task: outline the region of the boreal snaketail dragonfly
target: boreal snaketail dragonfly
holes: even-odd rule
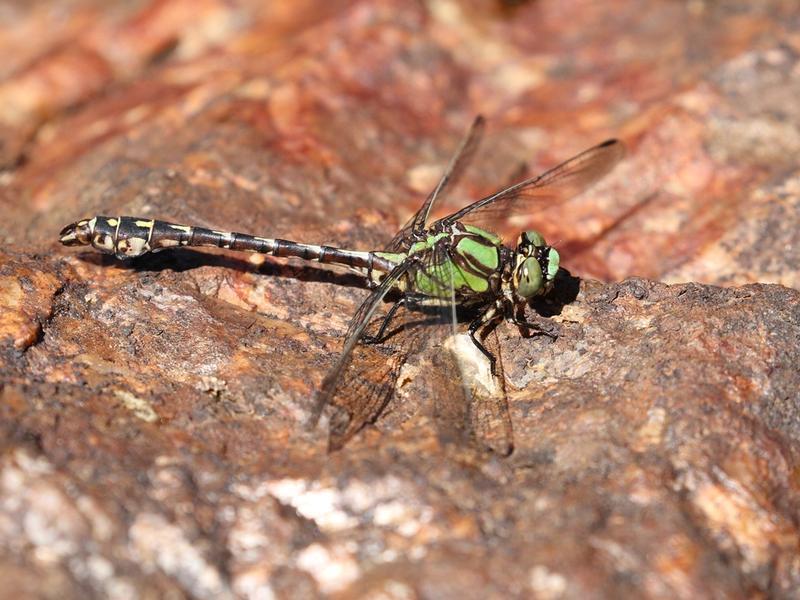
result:
[[[525,304],[551,290],[559,268],[560,254],[535,230],[521,232],[513,249],[497,233],[509,219],[570,199],[609,172],[624,154],[624,146],[619,140],[608,140],[581,153],[538,176],[526,179],[500,190],[433,222],[428,221],[434,206],[459,179],[474,155],[485,128],[484,119],[478,116],[460,144],[440,180],[420,208],[382,251],[360,251],[217,230],[128,216],[97,216],[72,223],[60,232],[60,241],[67,246],[90,246],[123,260],[174,247],[208,246],[343,265],[364,274],[372,291],[360,306],[349,324],[341,354],[323,381],[310,422],[314,425],[331,399],[349,388],[352,356],[358,344],[384,341],[390,323],[399,308],[439,311],[439,322],[448,322],[454,334],[458,311],[468,310],[473,316],[467,330],[473,344],[488,360],[495,375],[496,359],[481,341],[481,331],[504,319],[530,331],[544,332],[540,325],[523,319]],[[350,422],[331,429],[330,447],[340,447],[365,424],[376,419],[388,400],[384,389],[366,392],[376,396],[359,402],[362,409],[349,410]],[[397,299],[383,317],[375,335],[368,335],[368,327],[388,294],[394,290]]]

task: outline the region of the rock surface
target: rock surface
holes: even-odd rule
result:
[[[9,3],[0,36],[7,60],[0,68],[0,240],[0,427],[0,575],[7,597],[408,598],[796,597],[800,592],[800,279],[800,170],[796,159],[800,145],[800,42],[795,2],[655,3],[645,12],[632,0],[609,6],[590,2],[319,2],[279,3],[166,0],[97,3]],[[324,430],[303,427],[322,379],[335,358],[350,316],[366,293],[359,278],[320,266],[211,251],[162,253],[129,263],[57,246],[60,226],[91,214],[132,214],[357,248],[379,248],[430,191],[463,129],[479,111],[490,121],[488,140],[461,192],[468,199],[503,184],[523,163],[534,172],[612,134],[625,138],[630,155],[609,178],[577,200],[530,216],[562,252],[565,267],[553,297],[535,307],[558,328],[558,338],[526,337],[506,323],[497,328],[514,432],[514,453],[505,458],[447,439],[436,405],[452,391],[427,354],[419,355],[381,418],[330,455]]]

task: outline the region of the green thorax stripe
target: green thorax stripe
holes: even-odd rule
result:
[[[449,298],[451,294],[450,282],[458,295],[469,295],[487,292],[490,286],[489,277],[500,268],[500,253],[501,239],[476,227],[456,224],[452,232],[440,233],[430,236],[424,241],[414,244],[408,254],[423,253],[432,253],[433,262],[423,261],[421,268],[415,272],[411,285],[416,291],[425,295],[440,298]],[[447,252],[441,245],[446,245]]]
[[[501,237],[472,225],[457,223],[456,225],[461,227],[465,231],[487,240],[493,245],[500,247],[502,245],[502,241]]]
[[[499,265],[499,251],[498,246],[490,243],[484,238],[472,235],[466,235],[464,236],[458,236],[455,248],[454,259],[463,270],[467,270],[478,276],[488,277],[498,269]]]

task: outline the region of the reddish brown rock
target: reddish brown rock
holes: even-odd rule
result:
[[[655,3],[645,11],[638,2],[408,3],[390,0],[325,3],[279,3],[162,0],[136,3],[18,3],[0,30],[0,137],[0,212],[0,403],[3,450],[0,466],[0,578],[15,595],[74,597],[484,597],[599,598],[796,597],[799,592],[800,298],[798,288],[798,46],[795,2]],[[327,454],[324,426],[310,432],[304,425],[352,314],[366,293],[359,278],[319,266],[214,251],[162,253],[129,263],[57,246],[57,231],[70,221],[97,213],[133,214],[357,248],[379,248],[430,190],[464,128],[478,111],[489,118],[485,147],[454,203],[501,186],[523,165],[535,172],[611,135],[624,137],[629,156],[606,181],[573,202],[531,215],[530,224],[544,230],[573,274],[621,284],[561,276],[555,295],[536,307],[558,326],[559,338],[525,337],[505,323],[498,330],[514,434],[514,452],[505,459],[457,439],[459,411],[442,411],[455,386],[436,369],[435,350],[412,357],[393,403],[339,452]]]
[[[558,340],[526,339],[507,326],[500,329],[516,449],[510,459],[461,459],[463,449],[439,445],[432,397],[409,397],[337,454],[325,456],[323,434],[302,428],[313,386],[297,382],[318,380],[330,351],[322,333],[291,327],[202,297],[191,286],[191,270],[180,276],[94,267],[113,276],[92,295],[83,282],[67,283],[42,341],[7,366],[3,401],[11,461],[4,468],[12,496],[47,490],[61,517],[55,532],[37,504],[24,504],[27,517],[42,522],[43,531],[6,528],[4,537],[46,547],[63,538],[63,554],[91,564],[93,551],[103,557],[124,539],[126,550],[90,584],[96,589],[144,582],[113,574],[127,564],[160,571],[168,580],[197,595],[212,596],[229,587],[241,593],[262,586],[308,585],[324,592],[384,589],[392,581],[421,595],[467,595],[476,584],[496,594],[560,591],[568,596],[632,594],[697,596],[752,587],[786,595],[797,586],[797,464],[800,294],[779,286],[751,286],[727,290],[693,284],[672,287],[636,279],[613,285],[588,284],[554,319],[561,331]],[[47,397],[59,403],[58,413],[30,408]],[[65,487],[77,476],[81,494],[68,496]],[[186,325],[206,322],[208,333],[186,332]],[[146,322],[132,321],[143,302],[150,315]],[[463,570],[474,574],[464,580],[446,574]],[[85,530],[84,519],[103,522]],[[63,516],[75,510],[75,525]]]
[[[43,271],[36,261],[27,256],[13,255],[1,255],[0,260],[0,340],[4,343],[11,342],[15,349],[23,351],[38,341],[42,333],[42,324],[52,316],[54,296],[59,292],[62,284],[56,273],[48,264]]]

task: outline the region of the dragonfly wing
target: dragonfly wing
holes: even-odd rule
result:
[[[339,450],[368,423],[375,422],[394,395],[397,380],[401,369],[407,358],[407,347],[390,344],[357,344],[351,351],[348,363],[344,365],[339,381],[331,383],[330,403],[340,410],[331,416],[329,438],[329,451]]]
[[[513,451],[513,431],[509,413],[500,346],[496,331],[492,329],[482,341],[484,345],[496,358],[496,373],[492,373],[488,361],[474,346],[469,338],[465,337],[462,343],[469,343],[473,347],[461,354],[462,370],[465,381],[469,387],[470,399],[469,421],[477,439],[484,447],[501,456],[508,456]]]
[[[624,155],[625,151],[624,144],[618,140],[608,140],[581,153],[540,175],[515,184],[482,199],[439,221],[448,224],[458,221],[478,226],[489,231],[502,230],[505,222],[510,218],[517,215],[528,215],[542,208],[563,202],[577,195],[611,171]]]
[[[350,322],[342,351],[333,367],[326,376],[319,391],[309,424],[315,427],[326,405],[332,402],[345,408],[350,415],[350,424],[343,424],[339,421],[332,425],[331,438],[331,450],[340,447],[359,429],[367,422],[374,419],[391,396],[393,385],[391,381],[391,373],[374,372],[375,364],[386,364],[391,371],[391,361],[383,360],[354,361],[353,353],[358,349],[359,358],[365,358],[369,352],[358,345],[373,317],[387,294],[412,265],[411,261],[405,261],[396,267],[384,278],[380,284],[362,303]]]
[[[433,401],[434,420],[439,441],[448,448],[459,449],[478,445],[506,456],[511,450],[511,432],[507,412],[501,411],[506,405],[504,381],[491,375],[486,359],[481,355],[484,377],[476,377],[473,373],[476,369],[470,361],[463,361],[464,350],[454,346],[454,341],[467,342],[466,356],[478,352],[469,338],[457,330],[457,304],[452,271],[446,267],[451,258],[445,245],[439,245],[416,261],[406,261],[397,267],[362,304],[350,324],[342,354],[324,381],[319,395],[315,418],[319,417],[324,406],[329,403],[343,410],[331,418],[329,450],[338,450],[368,423],[375,421],[395,394],[397,381],[402,367],[420,353],[430,356],[434,369],[424,371],[419,383]],[[380,320],[376,316],[382,300],[396,281],[404,275],[413,276],[413,269],[424,268],[434,287],[445,291],[445,296],[433,302],[418,299],[413,311],[403,309],[393,320],[387,338],[379,344],[359,344],[367,330],[372,334]],[[486,373],[493,381],[486,383]]]
[[[447,191],[458,182],[473,158],[482,138],[485,127],[485,119],[479,115],[475,119],[450,161],[443,175],[434,189],[417,212],[413,215],[406,225],[398,232],[386,248],[389,251],[396,251],[404,248],[404,243],[412,234],[424,231],[432,208],[435,202],[445,196]]]
[[[461,447],[467,445],[471,440],[471,431],[468,425],[468,407],[470,395],[469,390],[464,381],[456,354],[451,350],[453,341],[458,338],[456,293],[451,269],[444,266],[453,264],[449,250],[442,245],[437,247],[438,252],[431,253],[432,259],[427,266],[427,271],[440,289],[448,291],[448,296],[439,308],[437,335],[429,337],[429,348],[439,343],[446,351],[432,353],[431,360],[434,366],[434,373],[428,380],[430,395],[434,401],[433,408],[439,442],[446,447],[454,445]]]
[[[477,444],[482,450],[489,450],[502,456],[510,454],[513,448],[513,438],[498,343],[494,330],[489,334],[494,343],[486,346],[498,360],[496,373],[492,373],[488,359],[480,352],[467,334],[458,331],[456,291],[453,284],[453,271],[439,267],[430,268],[441,287],[450,291],[450,297],[440,310],[440,335],[429,337],[431,344],[440,343],[446,351],[434,353],[433,359],[439,378],[444,380],[445,386],[432,394],[435,399],[435,414],[440,441],[444,444],[455,443],[460,445]],[[444,265],[442,256],[433,258],[437,265]]]

